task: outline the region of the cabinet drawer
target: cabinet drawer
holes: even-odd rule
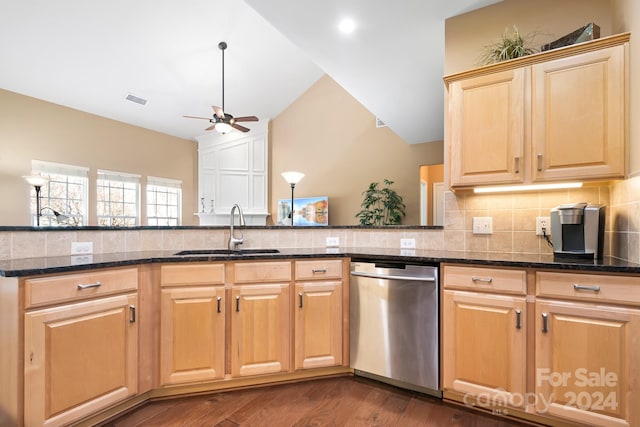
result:
[[[295,280],[301,280],[326,279],[342,278],[342,260],[328,260],[319,260],[297,261],[295,263]]]
[[[525,296],[526,292],[526,272],[522,270],[496,269],[492,268],[465,266],[454,266],[444,265],[443,279],[444,287],[452,289],[462,289],[500,293],[520,294]]]
[[[225,265],[221,263],[219,264],[197,264],[175,265],[163,265],[161,268],[161,286],[200,285],[224,284],[225,278]]]
[[[55,303],[71,301],[105,295],[137,290],[138,286],[138,273],[137,268],[122,269],[101,271],[97,270],[91,272],[29,279],[25,280],[25,307],[27,308]]]
[[[247,283],[270,282],[274,282],[291,281],[291,261],[283,261],[281,262],[258,262],[236,263],[234,266],[234,283]]]
[[[628,305],[640,305],[640,277],[584,274],[576,273],[550,272],[536,272],[536,296],[545,297],[605,302]]]

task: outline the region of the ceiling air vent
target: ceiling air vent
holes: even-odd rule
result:
[[[376,117],[376,127],[379,128],[383,127],[387,127],[387,126],[380,118]]]
[[[131,94],[128,94],[125,99],[131,102],[133,102],[144,106],[148,102],[147,100],[136,96]]]

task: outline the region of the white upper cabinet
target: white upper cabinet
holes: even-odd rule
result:
[[[200,219],[200,225],[228,225],[230,221],[230,210],[234,204],[240,204],[248,225],[265,225],[268,214],[267,198],[268,184],[268,119],[252,125],[252,130],[246,133],[235,131],[222,135],[216,132],[212,132],[197,138],[199,155],[198,180],[199,196],[198,215]]]

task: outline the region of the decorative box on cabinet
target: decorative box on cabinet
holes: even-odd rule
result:
[[[607,180],[625,177],[627,160],[627,131],[628,51],[629,34],[621,34],[500,63],[446,77],[448,93],[448,131],[446,136],[449,153],[450,187],[455,189],[486,185],[577,180]]]

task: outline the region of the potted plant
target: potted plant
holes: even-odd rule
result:
[[[505,28],[501,41],[485,46],[480,60],[482,65],[486,65],[521,57],[536,53],[536,49],[531,47],[535,34],[535,32],[522,37],[518,29],[514,24],[511,34]]]
[[[384,185],[382,188],[378,182],[372,182],[366,191],[362,193],[364,197],[360,207],[364,208],[354,216],[359,219],[360,225],[372,226],[391,225],[395,225],[400,224],[402,219],[406,213],[406,207],[402,198],[391,186],[394,182],[384,178]]]

